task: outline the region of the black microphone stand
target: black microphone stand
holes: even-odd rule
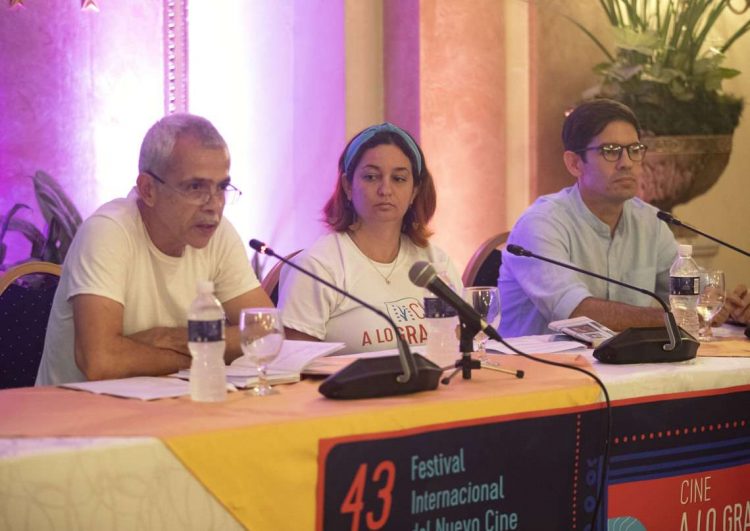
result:
[[[481,362],[472,358],[474,337],[482,330],[477,322],[470,323],[459,316],[460,330],[459,349],[461,356],[455,363],[456,369],[449,375],[441,380],[441,383],[448,385],[454,376],[460,372],[462,373],[462,378],[466,380],[471,379],[471,371],[481,369]],[[524,372],[521,371],[521,378]]]

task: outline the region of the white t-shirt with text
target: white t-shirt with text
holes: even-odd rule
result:
[[[430,261],[437,271],[443,273],[458,292],[462,289],[460,277],[446,254],[434,246],[418,247],[406,236],[402,235],[400,250],[395,263],[383,264],[369,260],[346,233],[332,233],[322,237],[309,248],[293,258],[295,263],[376,307],[392,318],[401,334],[411,346],[426,343],[427,333],[424,321],[423,298],[425,290],[413,284],[407,274],[416,261]],[[322,340],[344,342],[347,347],[339,353],[375,351],[396,348],[395,333],[387,321],[370,310],[288,266],[282,268],[279,289],[279,305],[284,325]]]

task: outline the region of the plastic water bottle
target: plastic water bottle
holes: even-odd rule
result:
[[[432,294],[426,292],[423,299],[427,334],[427,346],[426,350],[427,356],[434,360],[446,355],[446,353],[454,354],[458,355],[459,348],[456,333],[456,328],[459,323],[456,310]]]
[[[699,323],[697,308],[699,293],[700,279],[699,268],[692,258],[692,245],[679,245],[677,258],[670,269],[670,306],[678,325],[693,336],[698,337]]]
[[[199,281],[197,285],[197,295],[190,306],[188,314],[188,345],[192,358],[190,373],[190,384],[191,400],[205,402],[216,402],[226,400],[226,371],[224,359],[225,347],[225,316],[222,305],[213,295],[214,285],[212,281]]]

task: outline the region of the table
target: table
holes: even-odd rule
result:
[[[580,373],[542,366],[514,356],[502,356],[503,365],[527,371],[523,381],[491,371],[475,371],[472,381],[457,381],[434,392],[364,401],[330,401],[319,395],[314,380],[283,387],[281,395],[261,399],[235,393],[223,404],[195,404],[184,398],[145,403],[54,388],[18,389],[0,392],[0,529],[90,528],[193,529],[430,529],[585,529],[590,517],[601,460],[603,412],[599,389]],[[678,365],[602,366],[586,353],[555,356],[583,366],[593,365],[612,395],[614,426],[607,513],[612,523],[639,522],[647,528],[706,529],[706,523],[745,522],[750,516],[750,358],[702,358]]]

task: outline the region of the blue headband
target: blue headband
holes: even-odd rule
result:
[[[405,141],[413,156],[416,163],[416,168],[417,174],[413,177],[418,178],[422,172],[422,160],[419,149],[410,135],[400,128],[388,122],[385,122],[381,124],[372,126],[364,130],[351,141],[346,151],[344,159],[344,171],[348,173],[349,166],[360,150],[362,145],[372,138],[375,134],[383,132],[390,132],[398,135]]]

